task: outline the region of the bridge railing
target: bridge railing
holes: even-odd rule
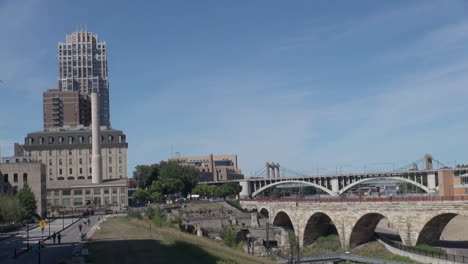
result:
[[[388,245],[399,249],[407,252],[414,253],[420,255],[436,258],[452,261],[462,263],[468,263],[468,256],[448,254],[447,253],[443,253],[439,251],[434,251],[426,250],[415,247],[410,246],[406,246],[396,241],[389,239],[384,236],[377,234],[376,233],[376,237],[383,242]]]
[[[468,196],[408,196],[404,197],[358,197],[354,198],[332,197],[306,198],[269,198],[267,197],[263,198],[261,197],[249,199],[245,198],[239,200],[243,201],[250,201],[273,202],[298,202],[319,203],[342,202],[416,202],[420,201],[424,202],[426,201],[430,202],[437,201],[468,201]]]

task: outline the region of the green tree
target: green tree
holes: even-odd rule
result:
[[[217,187],[216,185],[198,184],[192,190],[192,194],[197,194],[203,196],[211,196],[215,195]]]
[[[21,219],[24,214],[21,206],[17,197],[10,193],[0,193],[0,223],[8,223],[15,222],[21,220]]]
[[[136,188],[138,189],[131,195],[132,199],[143,202],[147,201],[149,199],[149,195],[147,191],[140,188]]]
[[[163,200],[163,195],[159,192],[154,192],[150,194],[150,199],[154,201],[155,202],[159,202]]]
[[[37,202],[35,197],[33,193],[28,185],[25,185],[16,195],[18,199],[19,203],[23,210],[23,217],[25,218],[29,218],[35,215],[36,215],[37,206]]]
[[[150,186],[151,185],[153,181],[157,180],[159,177],[159,164],[154,164],[150,165],[139,165],[135,167],[135,171],[133,173],[133,178],[135,179],[137,186],[138,187],[143,189]]]
[[[167,185],[168,190],[166,191],[170,194],[177,192],[181,192],[185,196],[192,191],[195,186],[197,182],[198,172],[195,168],[182,166],[174,162],[160,162],[160,180],[164,181],[168,181],[168,179],[178,179],[179,181],[174,181],[174,180]],[[181,184],[179,184],[180,180]]]

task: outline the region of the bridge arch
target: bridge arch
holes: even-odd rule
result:
[[[269,212],[266,208],[262,207],[259,211],[259,215],[265,218],[269,219]]]
[[[329,234],[336,234],[340,237],[337,229],[335,224],[332,219],[328,214],[321,212],[316,212],[310,216],[305,226],[302,241],[304,247],[309,245],[316,241],[320,237]]]
[[[295,230],[294,225],[289,214],[284,211],[279,211],[275,216],[272,223],[276,226],[282,227],[286,229],[290,229]]]
[[[265,190],[275,186],[277,185],[295,183],[302,184],[312,186],[325,192],[331,195],[333,195],[333,192],[326,188],[320,185],[310,182],[303,181],[297,180],[284,180],[286,181],[281,181],[269,184],[263,187],[252,193],[252,197],[254,197],[256,196]]]
[[[379,223],[383,218],[387,218],[392,224],[398,224],[391,218],[387,217],[382,214],[375,212],[369,212],[371,213],[366,213],[361,216],[354,224],[351,230],[349,239],[349,243],[350,249],[357,246],[368,242],[372,240],[374,236],[376,228]],[[401,235],[400,238],[401,240]]]
[[[419,183],[412,180],[401,177],[379,177],[377,178],[365,178],[354,182],[346,186],[339,191],[339,194],[342,194],[351,188],[355,186],[364,182],[371,181],[373,181],[383,179],[389,179],[403,181],[407,182],[416,186],[420,188],[426,192],[426,193],[430,193],[429,188]]]
[[[442,233],[447,225],[452,219],[459,214],[453,213],[443,213],[432,217],[425,223],[423,227],[419,233],[416,244],[425,244],[432,245],[439,241]]]

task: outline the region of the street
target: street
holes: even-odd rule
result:
[[[39,252],[36,247],[19,256],[15,260],[14,255],[14,249],[17,248],[17,253],[21,247],[22,249],[26,248],[27,240],[27,234],[25,231],[14,237],[0,242],[0,263],[49,263],[56,263],[62,260],[71,258],[74,246],[81,240],[80,235],[79,225],[82,224],[82,234],[87,233],[98,221],[99,216],[90,216],[91,226],[83,223],[88,218],[73,218],[74,223],[72,223],[72,218],[60,219],[55,220],[45,227],[43,235],[45,240],[49,234],[49,226],[51,235],[55,232],[62,230],[63,226],[67,227],[62,233],[61,244],[58,244],[58,239],[56,239],[56,243],[54,246],[52,238],[45,241],[46,245],[45,247],[40,249],[40,260],[39,257]],[[41,228],[37,227],[29,231],[29,237],[30,245],[36,244],[41,239],[42,233]]]

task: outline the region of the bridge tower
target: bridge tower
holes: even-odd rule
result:
[[[280,165],[279,163],[271,162],[272,163],[267,162],[266,165],[266,178],[280,178]]]

